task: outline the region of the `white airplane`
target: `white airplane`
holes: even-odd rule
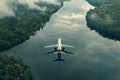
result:
[[[47,54],[53,53],[57,53],[58,55],[58,59],[54,60],[55,61],[66,61],[62,59],[61,60],[61,55],[62,53],[75,54],[67,51],[65,51],[65,47],[74,48],[74,46],[63,44],[62,43],[60,38],[58,38],[58,43],[56,44],[46,46],[43,48],[49,48],[54,47],[55,49],[55,51],[48,52]]]
[[[58,38],[58,43],[56,44],[46,46],[43,48],[48,48],[52,47],[57,48],[55,50],[59,52],[59,53],[63,51],[64,51],[64,49],[65,47],[74,48],[74,46],[63,44],[62,43],[60,38]]]

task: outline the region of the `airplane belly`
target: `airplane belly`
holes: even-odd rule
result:
[[[61,51],[61,47],[58,47],[58,50]]]

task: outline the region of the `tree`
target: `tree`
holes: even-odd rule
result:
[[[120,40],[120,13],[119,15],[120,11],[119,9],[120,3],[118,0],[116,0],[112,3],[108,3],[112,1],[106,0],[101,3],[104,4],[100,6],[95,8],[96,9],[92,9],[87,12],[87,14],[86,18],[88,27],[92,29],[92,30],[96,30],[98,33],[104,37],[105,37],[116,40]],[[95,1],[96,2],[99,0],[88,0],[93,2]],[[107,4],[105,3],[108,2]],[[99,2],[101,2],[100,0]]]
[[[32,80],[32,73],[30,67],[26,64],[25,64],[21,58],[16,58],[15,56],[11,56],[0,54],[0,80]]]

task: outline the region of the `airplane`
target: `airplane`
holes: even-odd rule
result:
[[[61,58],[61,54],[66,54],[64,53],[70,54],[74,54],[74,53],[66,51],[65,52],[65,47],[74,48],[74,46],[64,44],[63,45],[61,40],[62,39],[58,38],[58,43],[56,44],[46,46],[43,48],[49,48],[54,47],[54,51],[52,51],[45,54],[49,54],[54,53],[58,55],[58,59],[54,60],[56,62],[57,61],[61,62],[59,61],[63,61],[64,62],[66,60],[62,59]]]

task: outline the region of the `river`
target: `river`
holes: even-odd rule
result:
[[[64,6],[58,11],[54,14],[51,17],[50,21],[46,23],[46,25],[43,30],[38,31],[35,35],[30,37],[30,39],[19,45],[9,50],[2,52],[3,53],[12,55],[21,56],[27,64],[31,66],[33,74],[34,80],[119,80],[120,78],[120,41],[116,41],[108,39],[103,37],[93,30],[90,30],[87,26],[86,20],[85,17],[87,12],[90,9],[95,8],[92,6],[84,0],[72,0],[69,2],[64,2]],[[67,51],[70,51],[75,53],[74,55],[64,54],[61,57],[67,61],[60,63],[57,62],[52,61],[57,58],[57,55],[55,54],[46,55],[45,53],[50,51],[54,49],[53,48],[47,49],[44,48],[44,46],[57,43],[57,38],[61,38],[63,43],[75,46],[75,48],[73,49],[66,48]]]

